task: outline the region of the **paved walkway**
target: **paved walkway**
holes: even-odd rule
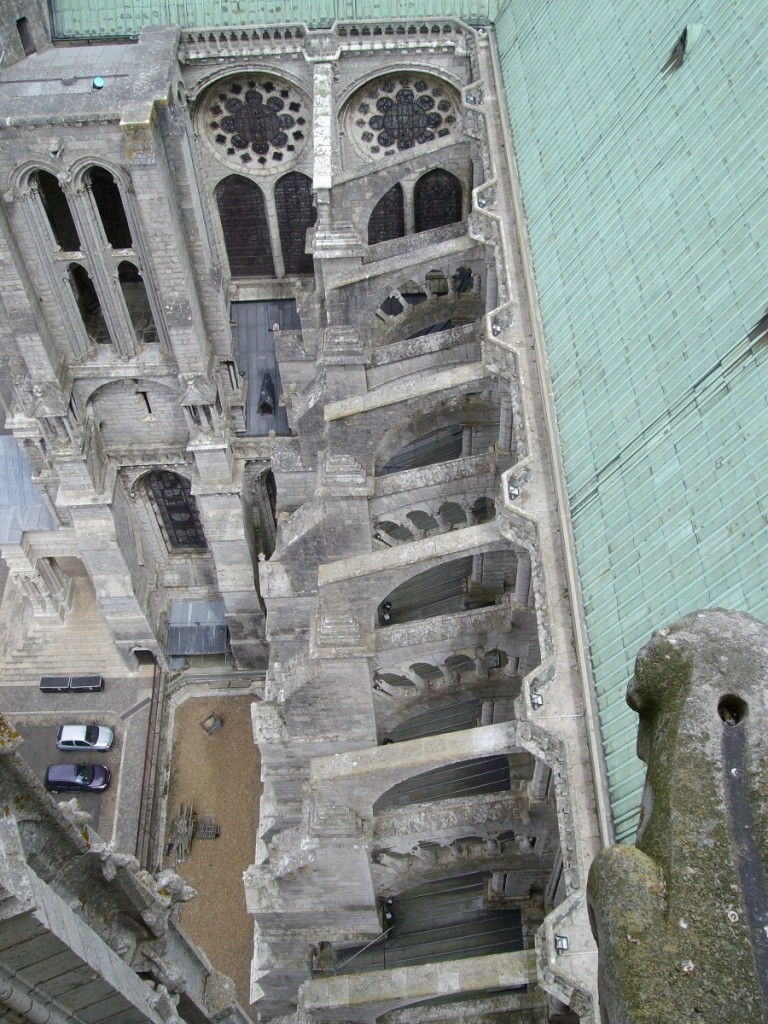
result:
[[[151,665],[129,671],[100,620],[91,586],[85,577],[76,577],[72,612],[65,623],[47,619],[35,619],[16,587],[8,580],[0,604],[0,712],[24,734],[25,728],[51,727],[50,751],[40,748],[40,741],[18,750],[42,779],[46,765],[57,760],[52,727],[63,723],[96,721],[114,727],[116,734],[115,749],[102,760],[113,770],[112,786],[102,797],[97,827],[100,835],[120,849],[133,853],[136,847],[143,767],[146,747],[153,674]],[[41,675],[100,674],[106,679],[104,693],[42,693],[38,686]]]
[[[0,601],[0,713],[30,738],[18,750],[42,779],[46,764],[57,761],[54,728],[66,721],[96,721],[114,727],[117,741],[109,754],[83,758],[104,761],[113,772],[112,785],[101,798],[96,826],[101,837],[127,853],[136,850],[153,681],[153,667],[127,669],[102,624],[89,580],[77,577],[73,608],[66,622],[35,620],[16,588],[8,581]],[[176,868],[200,894],[181,910],[181,924],[217,968],[234,979],[239,1002],[248,1008],[254,922],[246,910],[242,874],[254,859],[261,787],[259,751],[253,742],[250,708],[257,696],[243,687],[245,680],[219,676],[216,670],[204,682],[192,675],[172,696],[166,733],[171,738],[169,758],[161,767],[160,788],[167,780],[168,798],[160,813],[158,842],[165,848],[172,818],[181,803],[193,804],[198,815],[212,814],[221,832],[218,840],[194,840],[190,857]],[[46,694],[39,690],[40,675],[101,674],[105,680],[104,693]],[[223,718],[223,728],[211,737],[198,724],[213,709]],[[162,861],[164,866],[175,866],[173,853]]]

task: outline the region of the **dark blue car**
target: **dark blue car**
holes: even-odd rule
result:
[[[44,785],[51,793],[93,791],[104,791],[109,785],[111,776],[108,768],[98,764],[55,764],[48,767],[45,774]]]

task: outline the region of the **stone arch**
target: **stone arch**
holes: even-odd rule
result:
[[[444,675],[441,669],[437,665],[430,662],[415,662],[409,666],[409,671],[418,677],[425,683],[444,682]]]
[[[500,648],[493,648],[485,653],[484,658],[486,669],[490,671],[506,667],[509,663],[509,656],[506,651]]]
[[[414,191],[414,204],[415,232],[419,232],[436,228],[461,221],[463,212],[463,199],[461,181],[450,172],[441,168],[435,168],[418,179]]]
[[[240,175],[232,174],[220,181],[216,187],[215,194],[232,278],[247,277],[275,277],[275,271],[264,196],[260,187],[254,182]]]
[[[465,511],[459,503],[455,501],[444,501],[438,509],[438,516],[447,524],[449,529],[459,528],[467,524],[467,517]]]
[[[483,315],[485,299],[481,287],[481,277],[477,271],[471,274],[471,289],[459,291],[456,286],[460,283],[455,265],[441,270],[435,268],[404,282],[395,284],[391,276],[382,280],[381,299],[371,293],[371,306],[378,301],[373,324],[372,339],[376,345],[386,345],[475,322]]]
[[[471,507],[471,512],[476,522],[481,523],[487,522],[495,518],[496,514],[496,507],[494,499],[485,495],[480,495],[473,503]]]
[[[404,195],[402,186],[398,181],[380,198],[370,215],[368,222],[368,246],[405,236],[405,228]]]
[[[388,536],[397,541],[409,541],[414,539],[414,535],[408,528],[401,524],[389,520],[383,519],[374,524],[374,539],[382,539],[379,534],[384,533]]]
[[[460,675],[464,673],[474,674],[476,670],[476,666],[474,660],[467,655],[463,654],[454,654],[446,658],[445,665],[451,672]]]
[[[314,224],[317,218],[317,211],[312,202],[313,196],[312,178],[299,172],[292,171],[280,178],[275,184],[274,197],[279,229],[284,270],[286,274],[314,274],[314,265],[312,255],[305,252],[307,230]]]
[[[419,509],[415,509],[407,513],[406,518],[410,520],[416,530],[425,533],[438,529],[438,523],[434,516],[425,510]]]
[[[351,81],[340,88],[337,98],[342,118],[350,116],[350,110],[347,105],[357,99],[357,95],[367,89],[378,80],[384,77],[380,72],[372,74],[368,71],[359,74]],[[435,76],[435,69],[422,59],[422,63],[403,63],[394,61],[387,72],[386,77],[412,73],[422,75]],[[439,82],[448,89],[459,93],[465,84],[459,75],[453,73],[447,69],[441,69],[439,78]],[[372,35],[382,35],[381,28],[375,27]]]

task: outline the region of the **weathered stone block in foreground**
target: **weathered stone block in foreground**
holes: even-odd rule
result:
[[[639,654],[626,700],[639,715],[638,754],[647,764],[647,777],[637,847],[618,846],[602,851],[593,863],[588,886],[591,918],[600,953],[599,982],[603,1024],[656,1024],[666,1021],[724,1024],[768,1019],[768,901],[764,874],[768,856],[768,722],[768,627],[746,614],[713,609],[696,612],[655,633]]]

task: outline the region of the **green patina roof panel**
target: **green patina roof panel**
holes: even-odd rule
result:
[[[635,653],[655,628],[698,606],[720,604],[768,617],[765,581],[768,457],[768,347],[753,346],[747,335],[768,308],[768,278],[765,111],[768,107],[764,54],[768,35],[762,4],[704,0],[695,9],[703,33],[680,69],[665,77],[661,70],[688,19],[691,5],[660,0],[574,4],[566,0],[507,0],[494,13],[557,407],[617,832],[629,838],[634,830],[644,768],[634,755],[635,717],[623,700]]]
[[[441,0],[146,0],[123,0],[95,5],[91,0],[51,0],[54,38],[62,39],[135,37],[144,26],[177,24],[183,28],[213,28],[217,27],[305,23],[312,27],[328,26],[335,20],[400,19],[439,17],[455,17],[474,23],[487,22],[489,0],[463,0],[452,6]]]

